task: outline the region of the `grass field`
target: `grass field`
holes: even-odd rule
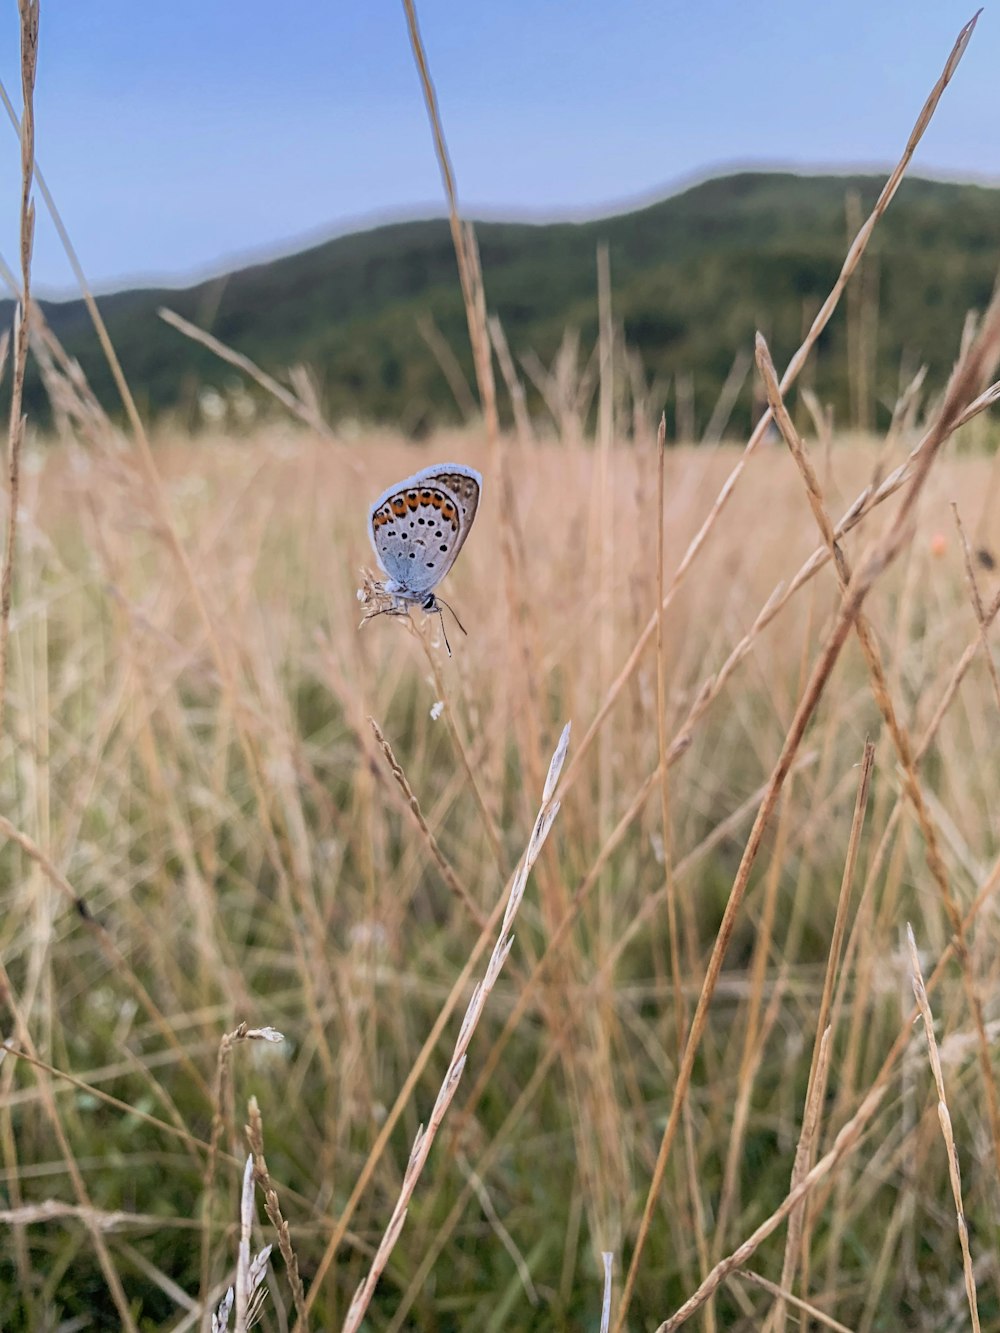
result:
[[[709,957],[762,795],[841,600],[830,563],[791,583],[821,543],[798,470],[781,442],[764,443],[744,464],[729,501],[678,583],[675,571],[741,453],[678,447],[665,453],[665,616],[626,676],[615,682],[657,608],[657,454],[652,436],[604,447],[503,442],[515,514],[477,432],[438,437],[420,446],[372,435],[346,448],[277,426],[242,439],[158,440],[159,493],[108,433],[101,448],[27,447],[3,765],[2,944],[9,1051],[0,1070],[0,1143],[4,1204],[0,1323],[6,1328],[109,1327],[194,1328],[199,1293],[216,1305],[232,1276],[249,1097],[259,1104],[266,1160],[318,1329],[339,1326],[390,1217],[418,1125],[427,1120],[496,926],[487,922],[525,848],[560,729],[573,720],[560,809],[514,925],[514,947],[472,1039],[468,1063],[367,1316],[367,1328],[597,1328],[603,1250],[614,1252],[616,1288],[631,1257]],[[790,1231],[783,1224],[740,1264],[854,1329],[966,1327],[970,1318],[954,1204],[924,1029],[913,1021],[908,921],[927,977],[961,1174],[982,1327],[1000,1328],[997,1167],[974,1012],[976,997],[991,1058],[998,1012],[998,711],[951,507],[958,503],[986,613],[996,608],[998,573],[986,567],[1000,517],[1000,465],[967,429],[929,477],[911,542],[865,604],[950,895],[970,921],[963,958],[946,957],[953,929],[858,643],[849,639],[796,754],[734,924],[638,1265],[628,1327],[655,1328],[786,1199],[793,1179],[839,1144],[843,1155],[816,1179]],[[446,659],[433,622],[358,621],[367,505],[391,480],[445,457],[484,468],[484,500],[472,535],[444,589],[469,631]],[[885,446],[847,437],[810,447],[832,516],[903,461],[917,433]],[[701,1328],[762,1328],[775,1293],[731,1274],[694,1318]],[[904,490],[872,507],[843,544],[850,562],[890,527]],[[262,1327],[285,1328],[295,1319],[291,1284],[276,1248]],[[876,743],[862,828],[855,812],[866,736]],[[281,1031],[285,1041],[222,1040],[242,1023]],[[802,1134],[819,1024],[828,1038]],[[253,1248],[275,1237],[263,1211]]]
[[[304,371],[279,384],[217,347],[312,429],[261,422],[248,434],[153,439],[119,378],[127,430],[110,420],[29,302],[38,5],[20,0],[23,99],[20,288],[31,318],[15,325],[9,360],[12,405],[0,591],[0,1222],[0,1328],[20,1330],[246,1328],[425,1330],[675,1329],[1000,1330],[1000,1106],[995,1049],[1000,1026],[1000,701],[995,622],[1000,606],[1000,453],[988,410],[999,397],[1000,295],[966,325],[944,395],[904,386],[886,440],[834,435],[805,378],[790,405],[814,424],[802,442],[759,340],[756,366],[777,430],[757,408],[747,446],[659,447],[653,433],[662,402],[615,328],[606,251],[598,254],[600,334],[587,393],[556,365],[543,393],[560,439],[535,434],[461,222],[413,4],[403,0],[448,193],[484,424],[417,444],[368,432],[346,440],[321,420]],[[483,469],[484,504],[444,591],[468,629],[445,654],[438,620],[379,618],[361,627],[368,503],[419,465],[449,459]],[[974,18],[960,35],[894,170],[784,376],[789,387],[817,345],[973,32]],[[21,407],[29,349],[38,361],[60,441],[24,435]],[[863,306],[848,297],[857,402],[871,391]],[[513,408],[517,438],[499,436],[490,338]],[[673,390],[692,419],[690,376],[676,375]]]

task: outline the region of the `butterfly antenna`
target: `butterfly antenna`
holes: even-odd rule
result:
[[[446,602],[439,595],[436,599],[440,604],[446,607],[453,617],[458,627],[464,635],[468,634],[451,605]]]
[[[453,656],[446,630],[443,613],[439,606],[437,612],[439,616],[441,630],[444,640],[449,658]]]

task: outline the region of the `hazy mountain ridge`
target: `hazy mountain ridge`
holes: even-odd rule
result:
[[[586,345],[597,335],[596,248],[609,244],[615,314],[651,375],[692,374],[698,425],[703,426],[737,350],[751,350],[754,329],[764,329],[778,363],[786,360],[839,272],[848,245],[845,196],[856,189],[866,213],[882,185],[882,178],[745,173],[713,179],[640,210],[580,223],[477,223],[488,305],[502,320],[515,358],[531,347],[548,362],[568,325],[579,327]],[[393,224],[345,236],[184,289],[135,289],[98,298],[132,389],[147,413],[192,412],[198,386],[231,384],[239,374],[159,320],[157,308],[166,304],[280,377],[288,366],[304,361],[316,374],[327,415],[397,422],[407,428],[458,415],[450,389],[416,325],[420,315],[431,315],[472,380],[471,360],[449,227],[444,219]],[[967,310],[986,305],[1000,261],[1000,189],[908,179],[874,234],[868,287],[877,293],[878,352],[872,380],[875,398],[894,399],[901,365],[929,364],[929,387],[939,387],[947,375]],[[117,409],[114,392],[82,301],[42,303],[47,319],[107,407]],[[812,375],[820,396],[833,402],[842,423],[849,413],[846,313],[840,310],[819,345]],[[45,412],[36,379],[27,398],[30,412]],[[744,427],[749,386],[735,420]],[[0,315],[9,323],[12,303],[4,301]]]

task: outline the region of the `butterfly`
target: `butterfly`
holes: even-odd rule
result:
[[[383,583],[371,585],[378,598],[389,602],[370,614],[405,613],[411,603],[430,613],[442,614],[435,589],[450,570],[468,536],[478,508],[482,483],[480,472],[455,462],[429,466],[384,491],[369,510],[369,535],[380,569],[388,576]]]

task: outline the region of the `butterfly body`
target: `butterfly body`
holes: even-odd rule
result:
[[[386,489],[369,510],[369,535],[379,566],[387,577],[380,590],[393,600],[395,610],[405,611],[407,604],[417,604],[429,612],[438,611],[435,589],[451,568],[466,539],[478,509],[482,480],[479,472],[462,464],[446,463],[429,466]]]

